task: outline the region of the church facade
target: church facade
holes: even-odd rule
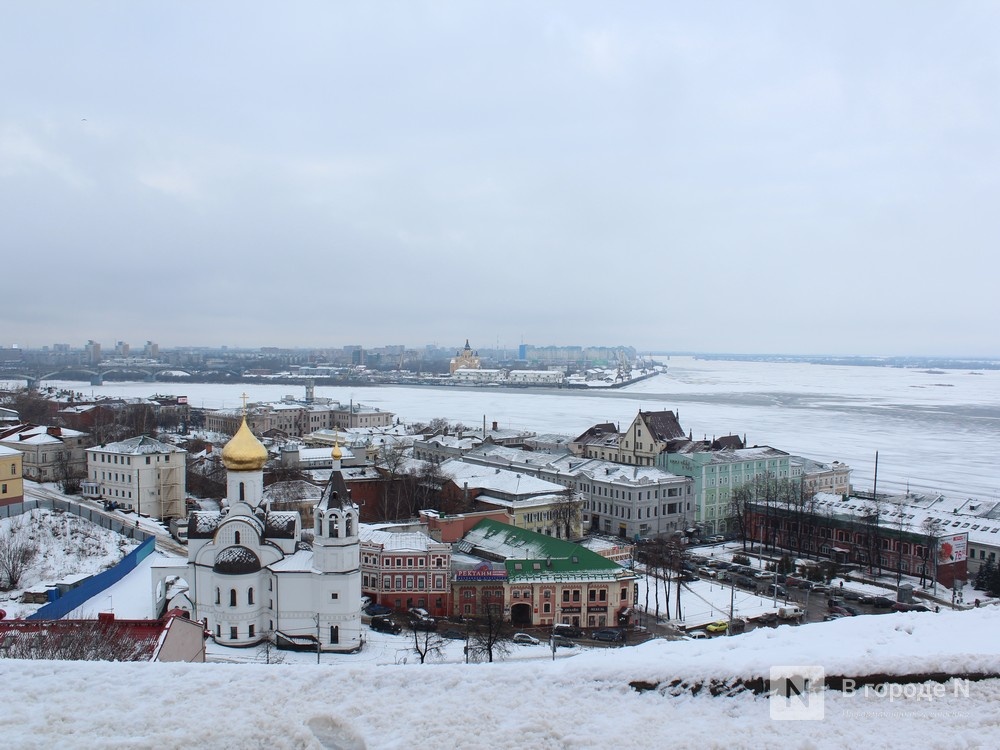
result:
[[[332,448],[334,472],[314,510],[312,541],[303,541],[301,518],[297,511],[272,511],[264,500],[263,469],[268,456],[265,448],[252,434],[245,420],[221,454],[227,471],[227,506],[220,511],[195,511],[190,514],[188,528],[187,598],[193,619],[201,620],[218,643],[228,646],[253,646],[269,640],[281,648],[343,652],[355,651],[362,646],[360,549],[358,533],[358,509],[352,502],[340,471],[340,446]]]

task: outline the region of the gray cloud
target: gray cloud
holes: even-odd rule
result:
[[[1000,57],[992,35],[1000,10],[981,3],[714,4],[671,7],[664,4],[304,3],[281,9],[262,3],[61,6],[58,13],[29,3],[6,10],[0,37],[0,68],[8,72],[0,115],[0,207],[7,261],[0,325],[4,345],[154,339],[162,344],[315,345],[406,343],[625,343],[644,348],[783,352],[997,354],[992,335],[1000,319],[994,300]]]

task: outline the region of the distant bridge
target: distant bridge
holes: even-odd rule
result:
[[[182,373],[189,377],[193,377],[200,372],[193,372],[184,368],[164,366],[155,368],[135,366],[113,366],[107,368],[91,369],[80,367],[67,367],[41,375],[21,373],[0,373],[0,380],[25,380],[29,389],[36,389],[43,380],[60,379],[75,379],[67,376],[77,376],[84,375],[88,377],[90,384],[96,386],[103,385],[105,376],[111,373],[120,373],[141,375],[143,380],[150,382],[156,382],[159,376],[165,373]],[[212,373],[226,374],[236,378],[242,377],[239,373],[228,370],[211,370]]]

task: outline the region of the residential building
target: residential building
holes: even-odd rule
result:
[[[482,616],[488,607],[494,607],[515,626],[544,627],[559,623],[595,628],[629,624],[635,599],[635,573],[580,545],[487,519],[479,522],[463,538],[453,559],[454,585],[454,615],[466,617]]]
[[[89,437],[87,433],[61,427],[26,424],[20,424],[0,430],[0,445],[20,451],[23,455],[23,479],[39,482],[59,481],[84,476],[86,471],[86,458],[85,451]]]
[[[184,504],[186,492],[186,451],[147,436],[140,436],[87,449],[87,480],[81,485],[84,496],[134,509],[139,514],[163,519],[182,518],[186,512]]]
[[[422,524],[394,524],[372,525],[362,524],[359,531],[362,578],[362,593],[373,601],[401,611],[413,607],[425,608],[433,617],[448,617],[451,613],[451,545],[434,539],[428,533],[427,526]]]
[[[23,498],[23,454],[19,451],[0,444],[0,506],[8,505],[21,502]]]

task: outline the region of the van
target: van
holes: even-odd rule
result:
[[[178,518],[170,520],[170,533],[179,543],[186,544],[188,541],[188,518]]]

